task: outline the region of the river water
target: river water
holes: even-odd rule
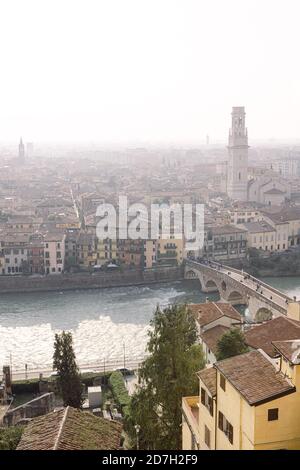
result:
[[[147,286],[61,292],[9,294],[0,296],[0,367],[5,363],[12,363],[14,367],[22,368],[26,362],[29,367],[44,367],[51,364],[53,351],[54,333],[64,329],[72,331],[77,359],[80,364],[122,358],[125,344],[126,356],[132,359],[139,358],[144,354],[149,323],[157,304],[162,306],[177,302],[197,303],[204,302],[207,295],[200,292],[198,281],[179,281],[165,284]],[[263,280],[291,295],[300,296],[300,277],[295,278],[272,278]],[[209,300],[218,300],[218,294],[209,294]]]

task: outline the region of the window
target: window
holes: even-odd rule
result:
[[[275,409],[268,409],[268,421],[271,421],[278,420],[278,408],[273,408]]]
[[[219,411],[218,420],[218,426],[220,430],[224,432],[228,439],[231,444],[233,444],[233,427],[229,421],[227,421],[227,420],[223,414]]]
[[[218,420],[218,426],[221,431],[223,431],[223,427],[224,415],[223,416],[222,412],[219,411]]]
[[[206,444],[209,449],[210,447],[210,431],[206,425],[205,426],[205,444]]]
[[[211,415],[212,417],[213,415],[213,399],[206,393],[205,388],[204,390],[201,386],[201,401],[202,405],[206,407]]]
[[[227,421],[227,426],[226,433],[230,443],[233,444],[233,426],[228,422]]]
[[[205,390],[201,387],[201,402],[205,407],[205,398],[206,394]]]
[[[226,391],[226,381],[224,376],[222,375],[220,375],[220,387],[224,390],[222,391]]]

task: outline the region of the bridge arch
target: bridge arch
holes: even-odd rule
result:
[[[198,272],[192,269],[190,269],[185,272],[185,279],[192,280],[198,280],[200,285],[200,290],[203,291],[204,283],[202,278],[201,273]]]
[[[240,292],[233,290],[233,292],[232,290],[228,296],[227,295],[227,300],[228,302],[233,304],[234,305],[238,304],[242,304],[246,303],[244,298],[242,294]]]
[[[271,310],[265,307],[262,307],[257,310],[257,311],[254,318],[256,322],[261,322],[270,320],[273,318],[273,314]]]
[[[198,277],[198,276],[194,270],[188,270],[185,274],[185,278],[188,279],[197,279]]]
[[[218,291],[219,289],[215,281],[210,279],[206,282],[205,286],[207,289]]]

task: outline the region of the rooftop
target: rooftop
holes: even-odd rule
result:
[[[277,370],[273,364],[259,351],[250,351],[250,352],[229,358],[219,362],[215,363],[214,367],[218,370],[245,399],[251,405],[257,405],[287,394],[295,392],[295,388],[291,382],[285,378],[283,374]]]
[[[237,226],[229,225],[224,225],[220,226],[216,226],[211,228],[212,233],[215,235],[221,235],[241,233],[245,233],[246,231],[247,230],[240,228],[235,227]]]
[[[208,324],[224,316],[237,320],[237,322],[241,322],[242,318],[238,311],[231,305],[227,303],[223,303],[207,302],[209,303],[193,304],[189,304],[188,309],[195,315],[196,319],[201,326]]]
[[[264,212],[269,218],[275,222],[285,222],[289,221],[298,220],[300,219],[300,207],[289,206],[285,206],[278,211],[273,213],[272,212],[268,210],[264,211]]]
[[[273,188],[265,192],[265,194],[285,194],[284,192],[276,188]]]
[[[197,373],[198,376],[207,388],[213,397],[214,396],[215,396],[217,391],[216,378],[217,376],[215,367],[207,367]]]
[[[280,341],[300,339],[300,322],[286,317],[280,316],[260,325],[256,325],[244,333],[246,344],[255,349],[261,349],[271,357],[276,357],[278,354],[271,343]]]
[[[295,364],[300,364],[300,339],[295,339],[297,340],[275,341],[274,340],[273,344],[277,351],[278,350],[280,354],[281,354],[291,363],[297,365]]]
[[[247,231],[251,233],[264,232],[273,232],[276,230],[272,226],[265,222],[261,221],[262,222],[248,222],[243,224],[243,225],[247,230]]]
[[[219,340],[223,335],[229,331],[230,331],[230,328],[222,325],[218,325],[214,327],[207,330],[203,333],[200,335],[203,341],[213,353],[214,354],[216,354],[217,348],[217,344]]]
[[[34,419],[27,426],[18,445],[17,450],[116,450],[120,448],[120,441],[122,428],[121,424],[114,421],[110,421],[95,416],[91,413],[68,407],[58,411],[52,412]]]

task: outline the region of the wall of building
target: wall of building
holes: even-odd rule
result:
[[[217,449],[228,450],[238,450],[243,448],[242,446],[243,442],[247,449],[253,448],[254,436],[254,407],[250,407],[247,403],[230,383],[226,380],[225,392],[220,386],[220,374],[217,370],[217,394],[218,412],[221,411],[225,417],[231,424],[233,427],[233,444],[230,443],[225,433],[218,428],[217,431]]]
[[[201,388],[203,388],[210,397],[211,395],[204,383],[200,380],[199,388],[200,392],[199,403],[199,427],[200,449],[203,450],[215,450],[215,436],[216,414],[217,413],[216,406],[216,402],[217,401],[213,400],[213,417],[210,413],[206,406],[201,403]],[[205,440],[205,425],[210,432],[210,448],[206,445]]]
[[[283,449],[295,450],[300,448],[300,392],[296,392],[291,394],[256,407],[255,408],[255,449],[272,449],[276,450]],[[274,408],[278,408],[278,420],[268,421],[268,409],[272,409]]]

